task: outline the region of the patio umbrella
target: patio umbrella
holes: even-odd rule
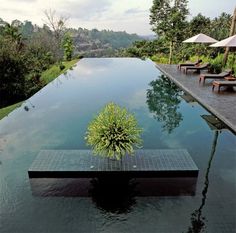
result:
[[[203,43],[207,44],[207,43],[209,44],[219,42],[213,38],[206,35],[202,33],[199,34],[194,36],[190,38],[183,41],[183,43]]]
[[[227,38],[211,45],[209,46],[212,47],[236,47],[236,35],[234,35],[232,36]]]
[[[219,42],[213,38],[201,33],[197,35],[183,41],[185,43],[214,43]]]
[[[209,46],[212,47],[232,47],[230,48],[236,47],[236,35],[232,35],[234,36],[231,36],[225,39],[211,45]],[[234,64],[235,57],[233,54],[233,59],[232,64]]]

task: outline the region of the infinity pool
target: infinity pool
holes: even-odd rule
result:
[[[150,233],[154,232],[169,233],[197,232],[230,233],[236,232],[236,137],[229,130],[224,129],[220,131],[211,129],[202,116],[211,114],[194,102],[187,103],[181,97],[184,93],[172,83],[156,68],[154,63],[148,60],[144,61],[136,58],[92,58],[80,60],[74,68],[56,79],[28,100],[19,108],[0,121],[0,233],[72,233],[76,232],[87,233],[101,232],[112,233]],[[185,178],[181,179],[156,179],[130,180],[116,184],[108,183],[100,183],[96,180],[78,179],[51,179],[29,180],[27,171],[35,157],[41,149],[89,149],[84,139],[86,129],[88,124],[104,105],[111,101],[125,107],[136,116],[140,126],[144,129],[142,136],[144,149],[183,148],[187,149],[199,169],[199,175],[197,180]]]

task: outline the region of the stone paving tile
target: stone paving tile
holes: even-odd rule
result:
[[[199,84],[199,74],[195,74],[190,72],[186,75],[184,72],[179,70],[176,65],[156,64],[156,66],[161,72],[167,76],[180,87],[185,91],[194,97],[200,104],[217,117],[227,125],[230,129],[236,133],[236,90],[234,87],[234,91],[224,91],[222,87],[222,92],[212,91],[212,80],[210,79],[205,81],[205,84]],[[202,73],[206,73],[208,71],[202,71]]]
[[[112,164],[110,160],[98,156],[94,156],[90,150],[41,150],[28,171],[30,177],[56,177],[64,174],[67,178],[70,172],[72,177],[74,177],[73,172],[79,177],[87,174],[89,177],[105,171],[109,173],[116,172],[121,172],[119,171],[136,174],[149,172],[151,174],[162,175],[166,174],[167,176],[173,174],[179,175],[198,176],[198,169],[188,152],[184,149],[164,149],[162,150],[137,150],[134,156],[126,156],[120,161],[115,160]],[[55,176],[52,176],[54,172]]]

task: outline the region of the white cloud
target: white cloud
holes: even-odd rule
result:
[[[189,0],[189,3],[190,13],[192,17],[197,15],[199,13],[203,14],[205,16],[212,18],[219,16],[222,12],[225,12],[229,14],[233,14],[234,9],[236,6],[236,1],[234,0],[217,1],[213,0]]]
[[[29,20],[36,24],[41,25],[43,24],[44,10],[52,9],[65,16],[69,16],[70,18],[68,26],[77,28],[79,27],[105,29],[124,31],[125,30],[130,33],[147,34],[151,34],[149,22],[149,10],[152,6],[153,0],[74,0],[0,0],[0,17],[9,22],[15,19],[18,19],[22,21]],[[216,5],[215,0],[189,0],[189,6],[191,15],[194,16],[200,12],[204,15],[212,18],[220,15],[223,11],[232,14],[235,6],[235,0],[219,1],[218,0]]]
[[[61,8],[57,7],[58,12],[64,14],[68,15],[72,18],[75,18],[81,20],[86,20],[90,21],[99,19],[104,14],[108,11],[112,4],[109,0],[101,0],[97,1],[91,0],[83,0],[77,1],[72,0],[68,1],[63,1],[60,3],[60,7]]]

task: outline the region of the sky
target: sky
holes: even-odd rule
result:
[[[45,19],[44,11],[51,9],[56,11],[58,15],[69,17],[69,19],[66,26],[76,28],[81,27],[90,29],[95,28],[100,29],[107,29],[117,31],[126,31],[129,33],[136,33],[140,35],[149,35],[153,33],[149,24],[149,10],[152,6],[153,0],[0,0],[0,18],[8,22],[10,22],[15,19],[22,21],[28,20],[35,24],[42,26]],[[213,18],[218,16],[223,12],[233,14],[234,9],[236,6],[236,0],[190,0],[188,5],[190,12],[190,18],[200,13],[208,17]]]

